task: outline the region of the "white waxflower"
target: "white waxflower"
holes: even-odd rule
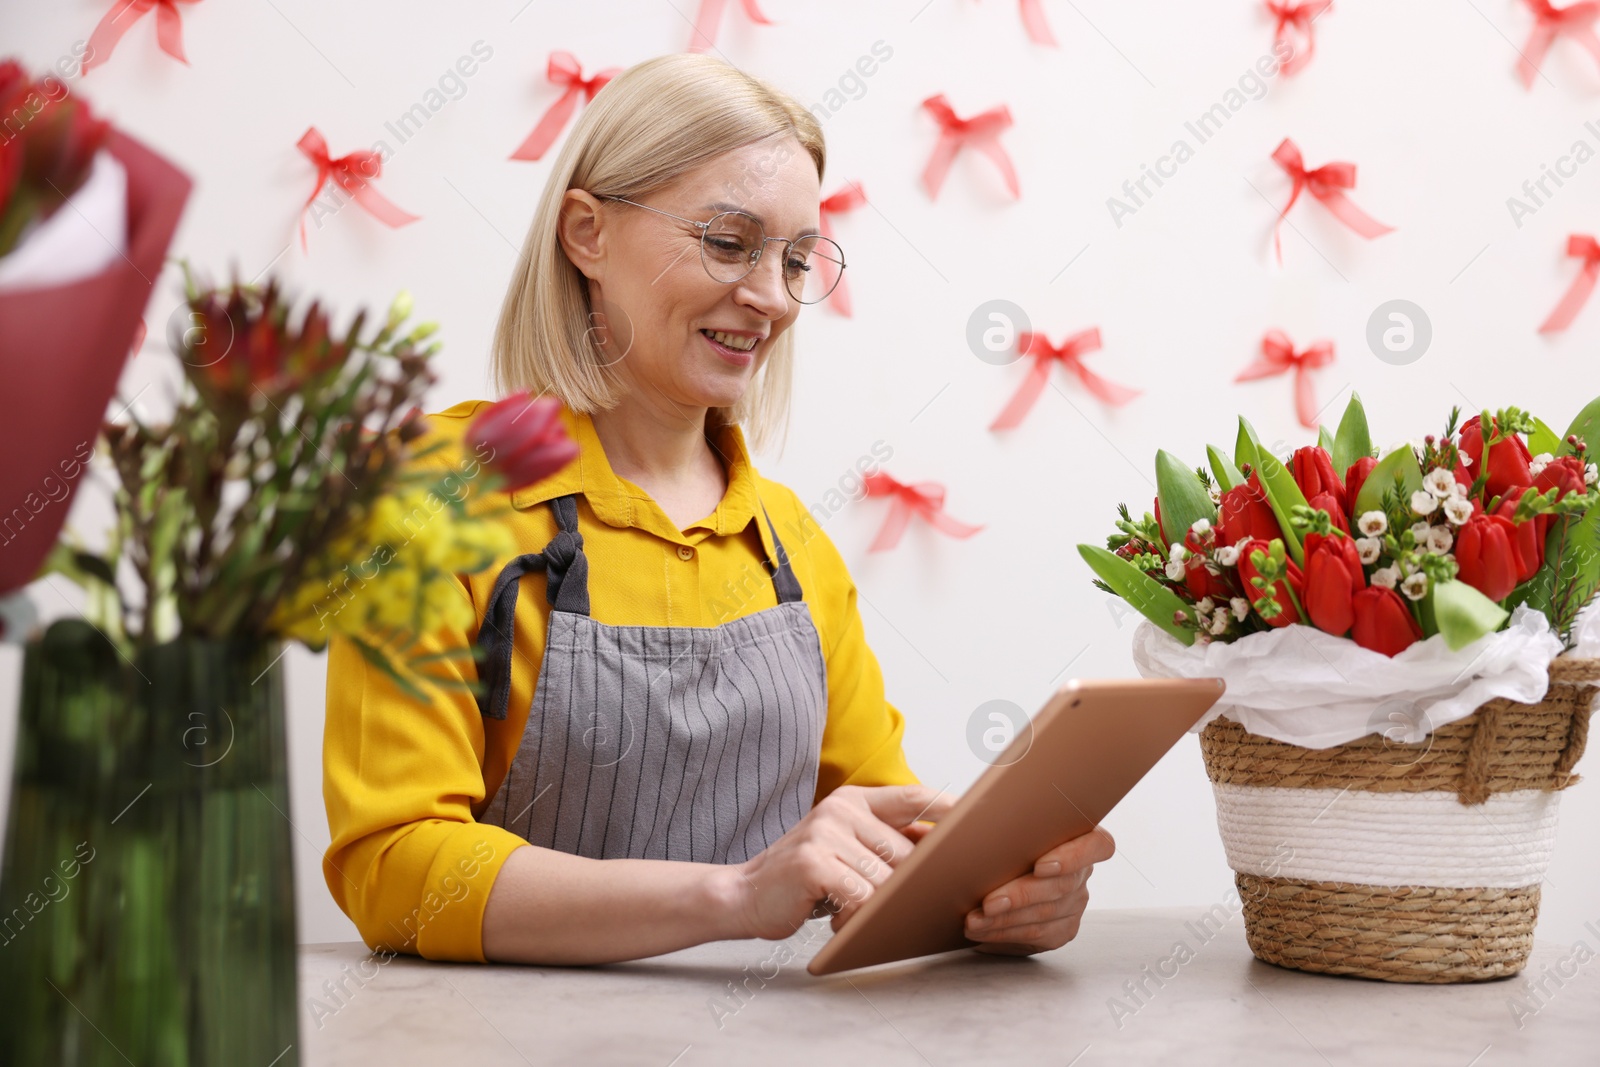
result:
[[[1190,529],[1196,534],[1197,538],[1203,536],[1211,527],[1210,520],[1203,517],[1194,521]]]
[[[1405,578],[1401,584],[1402,591],[1409,599],[1419,600],[1426,595],[1428,587],[1427,576],[1420,571]]]
[[[1357,526],[1361,533],[1370,537],[1375,537],[1383,534],[1388,528],[1386,515],[1382,511],[1372,510],[1361,514],[1357,521]]]
[[[1459,499],[1466,498],[1468,494],[1468,486],[1464,485],[1458,480],[1452,479],[1451,487],[1447,499]]]
[[[1447,526],[1434,526],[1429,529],[1428,542],[1428,551],[1438,554],[1443,554],[1449,551],[1453,542],[1453,534]]]
[[[1251,606],[1249,600],[1243,597],[1232,597],[1229,603],[1235,618],[1242,621],[1247,615]]]
[[[1463,467],[1467,467],[1471,465],[1473,461],[1471,455],[1463,449],[1458,449],[1458,456]]]
[[[1182,561],[1178,559],[1169,559],[1166,563],[1164,568],[1166,576],[1170,579],[1176,581],[1184,580],[1186,569]]]
[[[1218,608],[1213,617],[1210,626],[1210,632],[1215,635],[1220,635],[1226,631],[1229,621],[1229,613],[1227,608]]]
[[[1172,560],[1184,560],[1188,553],[1187,546],[1180,542],[1169,545],[1169,555]]]
[[[1213,504],[1220,504],[1221,500],[1221,491],[1218,483],[1213,483],[1208,486],[1208,496]]]
[[[1600,478],[1600,467],[1595,463],[1591,462],[1586,465],[1585,470],[1585,483],[1589,485],[1595,484]]]
[[[1427,473],[1423,480],[1424,487],[1435,496],[1442,499],[1451,495],[1451,487],[1458,484],[1452,472],[1443,468],[1435,468]]]
[[[1215,603],[1211,597],[1207,596],[1198,601],[1195,605],[1197,612],[1204,615],[1211,615],[1216,607]]]
[[[1400,579],[1400,574],[1398,568],[1392,565],[1379,568],[1373,572],[1370,578],[1370,585],[1393,589]]]
[[[1467,497],[1455,497],[1444,502],[1444,512],[1449,522],[1458,526],[1467,522],[1473,514],[1472,502]]]
[[[1383,545],[1381,539],[1374,537],[1363,537],[1355,539],[1355,544],[1361,564],[1371,564],[1377,561],[1381,553]]]
[[[1537,476],[1554,458],[1553,454],[1546,452],[1542,452],[1530,458],[1529,468],[1532,475]]]
[[[1419,515],[1429,515],[1438,507],[1438,498],[1431,492],[1424,490],[1417,490],[1410,495],[1410,506],[1413,512]]]
[[[1235,546],[1222,546],[1216,550],[1215,555],[1218,562],[1224,566],[1237,566],[1240,556],[1240,549]]]

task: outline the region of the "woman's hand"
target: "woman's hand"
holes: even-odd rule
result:
[[[978,951],[1012,955],[1025,955],[1061,947],[1076,936],[1088,899],[1087,881],[1094,863],[1112,858],[1115,843],[1108,832],[1098,827],[1041,855],[1032,872],[1000,886],[985,897],[981,907],[967,914],[965,936],[980,943]]]
[[[803,819],[768,848],[744,863],[730,866],[729,901],[746,936],[777,940],[792,935],[805,920],[832,912],[832,927],[836,932],[908,854],[930,827],[919,825],[918,820],[935,822],[949,811],[957,798],[921,784],[902,786],[865,787],[841,786],[819,801]]]

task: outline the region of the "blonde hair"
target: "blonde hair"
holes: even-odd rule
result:
[[[597,196],[644,197],[719,155],[772,137],[791,136],[809,153],[821,178],[826,160],[822,131],[814,116],[785,93],[715,57],[688,53],[659,56],[639,63],[617,75],[587,105],[558,156],[542,192],[503,302],[493,341],[491,368],[496,387],[504,394],[524,389],[555,395],[576,412],[610,408],[620,400],[619,385],[596,342],[586,278],[567,257],[556,235],[565,191],[577,187]],[[787,425],[793,373],[793,327],[773,344],[760,371],[734,407],[709,409],[706,427],[744,422],[752,447],[759,448]]]

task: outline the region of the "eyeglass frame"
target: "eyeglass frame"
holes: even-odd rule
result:
[[[730,209],[718,212],[709,220],[701,222],[679,216],[670,212],[618,196],[606,195],[599,199],[625,203],[658,213],[699,228],[702,265],[713,280],[726,285],[736,284],[751,275],[759,264],[768,242],[779,241],[792,248],[796,238],[770,237],[765,234],[765,228],[759,219],[747,212],[737,209]],[[723,214],[742,214],[754,221],[763,234],[762,243],[745,274],[731,281],[724,281],[711,274],[709,265],[705,261],[704,240],[712,222]],[[842,247],[830,237],[820,233],[802,234],[800,239],[807,237],[818,237],[828,240],[839,250],[838,275],[835,279],[834,284],[824,296],[809,304],[796,298],[790,290],[786,280],[784,286],[786,295],[802,306],[821,303],[837,289],[846,266]]]

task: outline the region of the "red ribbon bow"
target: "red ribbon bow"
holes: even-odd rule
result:
[[[196,3],[200,0],[117,0],[116,4],[99,22],[87,42],[87,51],[82,68],[83,75],[107,61],[120,39],[135,22],[153,10],[157,11],[157,37],[160,48],[174,58],[187,64],[182,42],[182,25],[177,3]]]
[[[1593,236],[1585,234],[1571,234],[1568,239],[1567,256],[1583,257],[1584,262],[1580,273],[1573,281],[1565,295],[1539,328],[1539,332],[1552,332],[1566,329],[1586,303],[1600,278],[1600,244]]]
[[[922,175],[922,183],[931,199],[936,199],[949,168],[960,148],[969,143],[990,158],[999,169],[1013,197],[1020,197],[1018,178],[1010,157],[998,141],[998,135],[1014,123],[1007,105],[1000,105],[967,119],[959,118],[942,93],[924,99],[921,106],[932,114],[941,127],[940,137]]]
[[[1331,0],[1306,0],[1296,3],[1291,0],[1266,0],[1266,7],[1276,20],[1274,35],[1274,49],[1281,42],[1290,42],[1292,57],[1282,64],[1282,73],[1287,76],[1295,75],[1308,64],[1313,57],[1315,48],[1313,21],[1330,7]],[[1305,48],[1303,52],[1293,46],[1290,33],[1291,26],[1304,38]]]
[[[1588,0],[1560,9],[1554,7],[1546,0],[1525,0],[1535,16],[1536,22],[1524,47],[1521,51],[1517,70],[1524,87],[1531,88],[1540,63],[1557,36],[1564,33],[1586,49],[1600,63],[1600,39],[1596,36],[1593,23],[1600,14],[1600,2]]]
[[[983,527],[961,523],[944,513],[945,488],[936,482],[902,483],[883,472],[875,472],[863,478],[867,497],[888,496],[892,498],[892,508],[882,527],[869,548],[869,552],[892,549],[898,544],[909,523],[912,514],[916,514],[940,531],[950,536],[965,539],[980,531]]]
[[[590,101],[614,77],[622,70],[618,67],[608,68],[587,79],[583,79],[579,62],[571,52],[555,51],[548,56],[547,79],[553,84],[565,86],[564,92],[546,112],[531,133],[509,158],[516,160],[539,160],[563,129],[575,111],[580,95]]]
[[[715,46],[721,19],[726,0],[701,0],[688,52],[699,53]],[[748,18],[758,25],[775,25],[760,11],[756,0],[741,0],[741,4]]]
[[[1041,0],[1020,0],[1021,17],[1028,36],[1034,43],[1049,46],[1059,46],[1046,20],[1042,7]]]
[[[990,426],[989,430],[1006,430],[1019,426],[1042,392],[1053,364],[1059,362],[1076,375],[1088,391],[1101,400],[1112,405],[1124,404],[1141,394],[1140,390],[1114,383],[1097,375],[1083,364],[1081,357],[1087,352],[1101,350],[1102,344],[1099,329],[1095,327],[1080,332],[1066,339],[1060,347],[1054,347],[1043,333],[1020,333],[1017,339],[1017,350],[1023,355],[1033,355],[1034,361],[1027,376],[1005,407]]]
[[[306,249],[305,215],[324,187],[329,177],[371,215],[393,229],[418,220],[419,216],[407,213],[382,196],[369,182],[381,175],[381,160],[377,152],[369,151],[356,151],[333,160],[329,157],[326,141],[315,127],[310,127],[296,145],[318,168],[316,186],[303,209],[299,227],[302,249]]]
[[[1331,364],[1335,358],[1333,341],[1322,341],[1296,353],[1288,337],[1280,330],[1272,329],[1263,337],[1260,356],[1236,376],[1235,383],[1274,376],[1293,371],[1297,418],[1302,426],[1313,429],[1316,425],[1316,406],[1309,371]]]
[[[822,236],[834,239],[831,216],[848,212],[866,203],[864,191],[859,183],[851,182],[846,188],[822,200],[819,206],[819,231]],[[845,279],[841,277],[828,298],[828,302],[841,316],[852,317],[852,306]],[[820,257],[819,269],[830,276],[834,269],[833,264],[824,257]]]
[[[1273,235],[1278,261],[1282,263],[1280,232],[1282,222],[1304,189],[1317,199],[1341,222],[1362,237],[1372,239],[1394,230],[1367,215],[1345,196],[1343,191],[1355,187],[1355,164],[1346,162],[1329,163],[1310,171],[1306,170],[1300,151],[1290,138],[1285,138],[1275,150],[1271,158],[1291,177],[1293,184],[1291,195],[1274,225]]]

